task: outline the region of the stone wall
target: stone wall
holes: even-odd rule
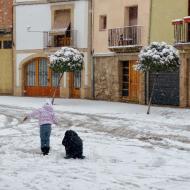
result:
[[[120,95],[120,88],[119,69],[120,67],[119,66],[118,59],[115,57],[97,57],[96,59],[95,57],[94,74],[94,80],[95,84],[94,88],[95,92],[95,99],[103,100],[107,100],[118,101],[120,100],[121,93]]]
[[[121,62],[123,61],[130,60],[135,60],[135,62],[138,58],[138,53],[131,53],[127,54],[123,53],[125,54],[118,54],[111,56],[96,56],[94,59],[94,95],[95,99],[101,100],[120,101],[134,101],[127,98],[126,100],[126,98],[122,96],[122,66]],[[145,77],[143,73],[139,73],[139,91],[138,98],[137,102],[141,104],[145,104]]]
[[[190,44],[177,44],[175,47],[179,50],[180,54],[180,86],[179,90],[180,96],[180,107],[190,107]]]

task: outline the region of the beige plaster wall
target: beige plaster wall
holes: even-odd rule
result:
[[[171,25],[172,20],[180,18],[182,18],[188,15],[188,0],[152,0],[151,22],[150,42],[155,41],[164,41],[170,44],[173,44],[174,40],[173,33],[174,30],[172,24]]]
[[[12,57],[12,49],[0,49],[0,94],[12,94],[13,90],[13,79]],[[7,40],[10,38],[4,38],[0,37],[0,40]]]
[[[93,30],[93,48],[95,53],[104,52],[109,52],[108,47],[108,30],[99,31],[99,16],[102,15],[107,15],[107,29],[117,28],[120,27],[124,27],[125,25],[125,8],[127,7],[134,6],[138,5],[138,25],[142,25],[143,27],[142,40],[143,45],[147,44],[148,38],[149,26],[150,0],[93,0]]]

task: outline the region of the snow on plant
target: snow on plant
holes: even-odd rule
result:
[[[57,51],[53,54],[49,56],[50,63],[49,64],[50,69],[51,69],[55,72],[60,74],[57,86],[56,88],[58,88],[60,86],[60,82],[63,76],[64,72],[69,72],[80,71],[82,70],[83,62],[84,55],[81,53],[76,49],[68,47],[62,47],[61,49]],[[55,88],[53,95],[52,104],[54,103],[55,93],[56,95],[56,90]]]
[[[62,47],[61,49],[57,51],[53,54],[49,56],[49,60],[50,60],[49,66],[54,72],[61,73],[67,72],[78,71],[82,70],[83,61],[84,55],[81,53],[76,49],[68,47]]]
[[[153,42],[148,46],[143,48],[140,53],[139,56],[139,61],[135,68],[136,70],[145,72],[148,71],[156,72],[163,71],[174,71],[178,69],[179,67],[179,56],[178,52],[173,46],[169,45],[164,42],[159,43],[157,42]]]

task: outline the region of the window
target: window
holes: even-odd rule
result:
[[[56,10],[54,13],[54,22],[53,29],[55,30],[53,34],[52,32],[53,38],[53,46],[55,47],[70,46],[71,44],[71,10],[69,9],[62,9],[60,10]],[[56,31],[57,29],[57,33]]]
[[[122,71],[123,75],[122,86],[122,96],[128,96],[129,94],[129,62],[128,61],[124,61],[122,64]]]
[[[33,60],[31,63],[27,65],[27,86],[35,86],[36,71],[35,70],[35,63]]]
[[[129,26],[137,25],[138,15],[138,7],[137,6],[135,7],[129,7]]]
[[[106,30],[107,28],[107,16],[105,15],[101,15],[99,21],[99,29],[102,30]]]
[[[12,41],[3,41],[3,48],[6,49],[11,49],[12,47]]]
[[[68,29],[68,28],[71,23],[71,10],[69,9],[62,9],[60,10],[56,10],[54,13],[54,24],[53,28],[56,29],[66,29],[64,30]]]
[[[55,72],[52,72],[52,85],[53,87],[57,87],[58,85],[59,80],[60,76],[60,74]]]
[[[74,88],[80,88],[81,86],[81,72],[79,71],[75,71],[74,74]]]
[[[39,86],[48,86],[48,67],[47,60],[42,58],[42,59],[39,60]]]

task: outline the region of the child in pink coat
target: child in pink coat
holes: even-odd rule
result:
[[[55,116],[51,102],[52,101],[47,100],[46,101],[42,108],[40,108],[34,111],[25,117],[23,121],[25,121],[27,119],[34,118],[38,119],[40,128],[40,132],[41,146],[41,150],[43,154],[44,155],[48,155],[50,148],[50,143],[51,125],[53,124],[57,124],[57,120],[56,120]]]

